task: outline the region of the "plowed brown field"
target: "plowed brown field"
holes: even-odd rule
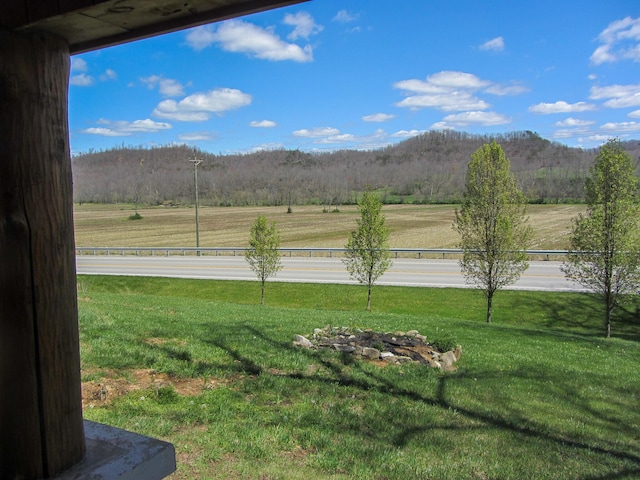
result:
[[[251,224],[260,215],[265,215],[269,221],[274,221],[281,232],[281,247],[344,247],[350,231],[355,229],[358,216],[357,206],[339,206],[339,212],[323,213],[323,206],[294,206],[291,214],[286,214],[287,206],[273,207],[199,207],[200,247],[242,247],[247,245]],[[75,205],[76,246],[85,247],[186,247],[195,246],[195,208],[181,207],[158,207],[137,209],[143,218],[139,220],[128,220],[135,210],[129,205],[84,205]],[[395,248],[455,248],[459,238],[452,228],[456,205],[385,205],[382,210],[390,231],[390,247]],[[572,218],[584,210],[585,206],[567,205],[530,205],[527,210],[534,232],[532,249],[568,249],[568,234]]]

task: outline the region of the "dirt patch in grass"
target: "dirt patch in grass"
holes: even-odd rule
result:
[[[108,371],[102,373],[104,377],[99,380],[94,380],[82,382],[82,400],[83,408],[91,408],[106,405],[114,401],[115,399],[134,391],[149,390],[156,390],[169,387],[181,396],[195,396],[200,394],[204,391],[228,384],[229,380],[193,378],[177,378],[149,369],[136,369],[120,372]]]
[[[151,337],[142,341],[151,346],[161,346],[169,343],[180,346],[184,346],[188,343],[184,340],[175,338],[171,339],[167,339],[156,337]]]

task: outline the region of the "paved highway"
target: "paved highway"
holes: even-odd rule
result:
[[[77,256],[77,274],[152,276],[239,280],[257,280],[255,276],[242,256],[162,257],[124,256]],[[452,260],[396,259],[392,266],[375,284],[385,285],[435,287],[462,287],[466,286],[457,261]],[[305,282],[314,283],[354,283],[349,277],[340,259],[329,258],[282,257],[283,269],[269,281]],[[580,285],[567,281],[560,269],[560,262],[546,262],[531,262],[529,268],[517,283],[509,288],[518,289],[554,291],[583,291]]]

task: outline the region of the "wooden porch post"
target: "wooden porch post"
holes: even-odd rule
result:
[[[32,479],[53,476],[80,461],[85,453],[82,412],[73,219],[72,186],[67,114],[68,102],[69,52],[66,41],[47,34],[22,34],[0,28],[0,479]]]

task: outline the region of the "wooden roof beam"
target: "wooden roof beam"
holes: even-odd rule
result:
[[[290,5],[301,3],[307,0],[169,0],[5,0],[0,8],[0,25],[9,29],[31,32],[47,32],[63,38],[68,42],[70,54],[76,54],[197,26]]]

